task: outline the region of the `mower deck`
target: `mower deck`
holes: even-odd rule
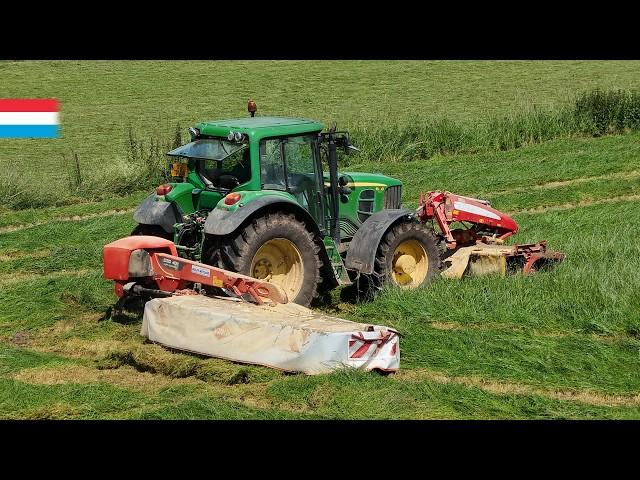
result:
[[[396,371],[399,367],[400,356],[398,332],[387,327],[352,322],[318,313],[294,303],[257,305],[232,298],[196,295],[152,299],[145,304],[141,334],[154,342],[177,349],[238,362],[262,365],[286,371],[310,374],[326,373],[339,368],[352,367],[367,370]]]
[[[479,276],[491,274],[505,275],[510,265],[517,269],[522,269],[523,274],[530,274],[547,265],[560,262],[564,259],[564,254],[560,252],[548,252],[546,248],[546,242],[542,241],[536,244],[514,245],[488,244],[479,241],[476,245],[458,248],[455,252],[444,260],[445,268],[441,273],[442,277],[459,279],[466,275],[473,276]]]

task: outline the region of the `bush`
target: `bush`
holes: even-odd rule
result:
[[[164,136],[157,134],[149,135],[146,139],[139,137],[132,128],[128,128],[126,141],[124,143],[124,156],[113,160],[99,171],[90,176],[82,176],[81,167],[76,154],[72,155],[73,160],[67,162],[69,184],[72,192],[76,195],[94,200],[99,200],[105,196],[118,195],[125,195],[135,191],[147,190],[167,181],[169,173],[166,152],[182,144],[181,126],[177,125],[174,133]]]
[[[598,90],[580,95],[575,103],[574,115],[581,132],[596,136],[624,133],[626,131],[640,129],[640,93],[636,91],[631,92],[620,90],[605,92]]]
[[[34,189],[32,183],[27,180],[20,172],[9,169],[7,172],[0,176],[0,206],[16,209],[39,208],[55,204],[56,199],[53,193],[46,189]]]

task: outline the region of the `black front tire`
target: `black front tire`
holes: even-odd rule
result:
[[[391,228],[386,232],[377,248],[375,262],[374,273],[370,278],[370,285],[380,289],[383,285],[397,286],[404,288],[411,288],[422,287],[428,284],[439,275],[442,265],[437,237],[431,228],[421,223],[414,221],[402,221]],[[414,269],[409,276],[412,280],[401,284],[400,279],[405,275],[399,265],[399,259],[402,255],[403,246],[418,253],[418,261],[422,256],[422,267],[419,267],[420,262],[415,265],[411,265]],[[411,263],[416,260],[412,258]]]

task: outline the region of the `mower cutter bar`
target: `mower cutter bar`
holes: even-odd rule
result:
[[[104,270],[104,277],[115,281],[115,292],[120,297],[130,294],[148,294],[152,296],[155,290],[167,294],[183,295],[193,293],[188,287],[193,284],[223,288],[241,298],[248,297],[256,303],[262,304],[266,298],[275,303],[288,303],[287,294],[276,285],[251,277],[179,257],[174,243],[163,238],[150,236],[130,236],[106,245],[103,250]]]
[[[534,244],[519,244],[514,246],[513,254],[508,255],[514,257],[523,257],[525,261],[523,268],[523,273],[526,274],[531,273],[548,263],[558,263],[565,259],[565,254],[561,252],[547,252],[547,242],[543,240]]]
[[[171,288],[172,284],[166,285],[166,282],[183,281],[223,288],[231,291],[237,296],[249,295],[257,304],[263,304],[262,298],[267,298],[276,303],[287,303],[287,296],[280,288],[273,284],[247,276],[201,263],[181,258],[177,256],[161,253],[151,254],[151,260],[161,291],[165,285]]]

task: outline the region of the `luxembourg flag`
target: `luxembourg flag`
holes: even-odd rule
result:
[[[0,99],[0,138],[58,138],[59,134],[59,102],[55,99]]]

